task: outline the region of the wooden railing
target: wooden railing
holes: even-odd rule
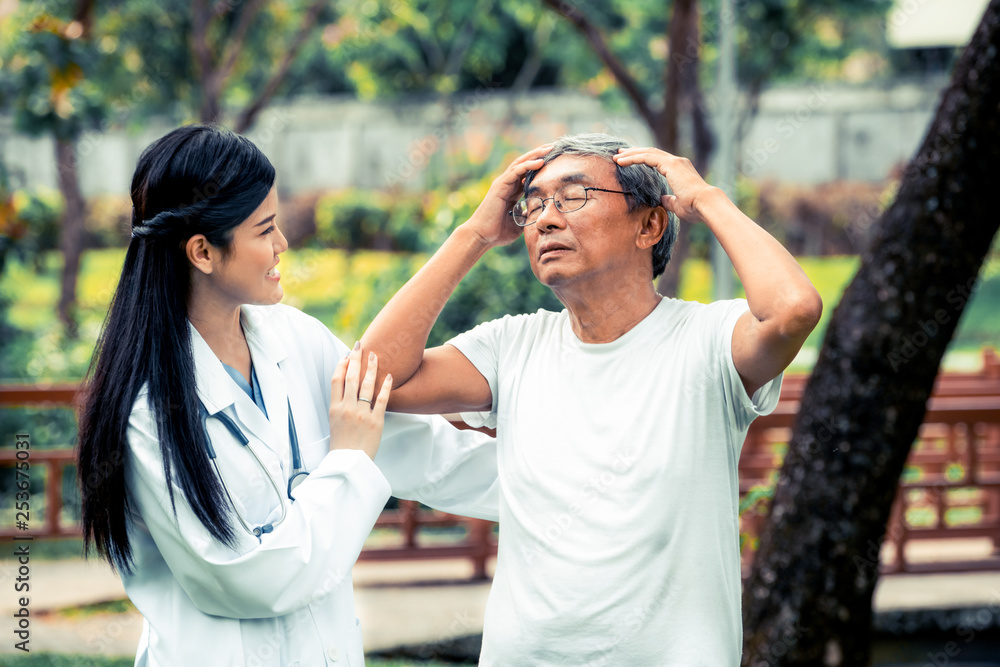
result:
[[[937,380],[917,442],[913,446],[891,515],[886,541],[891,545],[891,560],[881,564],[886,573],[1000,569],[1000,496],[1000,358],[991,350],[985,351],[983,371],[972,374],[942,374]],[[485,578],[488,559],[497,553],[491,522],[453,516],[420,507],[416,502],[400,501],[398,509],[384,511],[375,526],[399,531],[399,546],[365,548],[360,560],[396,560],[450,558],[468,558],[473,562],[476,578]],[[806,380],[805,376],[787,376],[778,406],[772,414],[756,419],[751,426],[739,462],[741,495],[774,485]],[[73,448],[31,449],[31,467],[46,469],[44,522],[29,533],[41,537],[79,536],[79,525],[62,523],[62,482],[66,466],[76,462]],[[914,541],[963,539],[972,537],[993,540],[994,557],[963,561],[932,560],[915,563],[907,558],[906,546]],[[33,406],[67,407],[75,404],[77,385],[26,386],[0,386],[0,407]],[[741,516],[741,530],[750,538],[742,556],[747,569],[753,557],[752,544],[766,514],[766,500]],[[420,538],[422,529],[437,527],[463,527],[466,535],[459,543],[430,544]],[[0,450],[0,467],[14,465],[16,452],[10,448]],[[0,540],[26,534],[10,526],[1,526]]]
[[[988,350],[984,355],[984,370],[977,374],[948,374],[939,376],[916,440],[911,449],[893,506],[884,542],[889,545],[889,557],[877,563],[883,573],[947,572],[977,570],[1000,570],[1000,364],[995,352]],[[805,378],[795,377],[784,388],[777,408],[769,415],[756,418],[744,444],[739,463],[741,497],[774,484],[790,436]],[[954,541],[974,538],[991,543],[990,553],[969,557],[948,558],[932,552],[915,561],[907,553],[907,546],[918,541]],[[745,573],[749,570],[753,556],[753,543],[768,511],[766,499],[741,516],[741,532],[749,538],[742,554]]]

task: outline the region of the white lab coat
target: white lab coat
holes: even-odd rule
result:
[[[493,440],[476,432],[456,430],[441,418],[388,414],[376,466],[361,450],[329,450],[328,408],[334,366],[349,350],[318,321],[284,304],[264,307],[243,306],[242,322],[270,419],[266,419],[245,392],[238,387],[197,331],[191,327],[198,395],[211,414],[224,410],[241,428],[279,486],[288,512],[283,522],[257,540],[232,517],[237,542],[235,550],[215,540],[196,517],[173,477],[176,516],[168,496],[153,413],[149,410],[145,390],[138,396],[128,427],[130,454],[126,467],[132,517],[129,534],[135,559],[134,575],[122,577],[127,594],[145,619],[135,665],[289,666],[294,665],[364,665],[361,632],[354,610],[351,571],[365,540],[391,492],[444,510],[494,520],[498,517],[496,455]],[[208,419],[208,429],[224,479],[243,516],[252,526],[277,521],[282,512],[278,497],[260,468],[218,419]],[[288,503],[285,491],[290,463],[286,395],[291,404],[304,464],[310,473]]]

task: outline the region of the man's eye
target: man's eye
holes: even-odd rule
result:
[[[542,205],[540,200],[534,200],[528,202],[525,207],[526,214],[530,216],[535,214],[542,209]]]

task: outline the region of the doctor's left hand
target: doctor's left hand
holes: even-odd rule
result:
[[[384,417],[392,383],[392,375],[387,375],[376,398],[373,393],[378,361],[375,353],[369,353],[368,365],[364,380],[360,380],[362,350],[359,342],[348,356],[339,362],[332,379],[331,403],[329,413],[331,440],[331,449],[360,449],[374,459],[378,449],[384,425]]]

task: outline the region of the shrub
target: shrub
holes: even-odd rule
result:
[[[423,226],[424,216],[420,199],[413,195],[391,194],[369,190],[350,189],[328,193],[317,200],[315,211],[316,241],[321,246],[354,249],[368,248],[378,250],[417,251],[420,244],[420,230]]]
[[[22,189],[14,192],[12,199],[15,223],[23,227],[24,232],[20,241],[32,252],[55,249],[59,246],[60,223],[65,207],[62,195],[56,190],[44,186],[33,189]]]
[[[86,247],[91,248],[124,247],[128,245],[130,236],[132,207],[130,198],[126,195],[101,195],[88,200],[85,228],[87,234]]]

